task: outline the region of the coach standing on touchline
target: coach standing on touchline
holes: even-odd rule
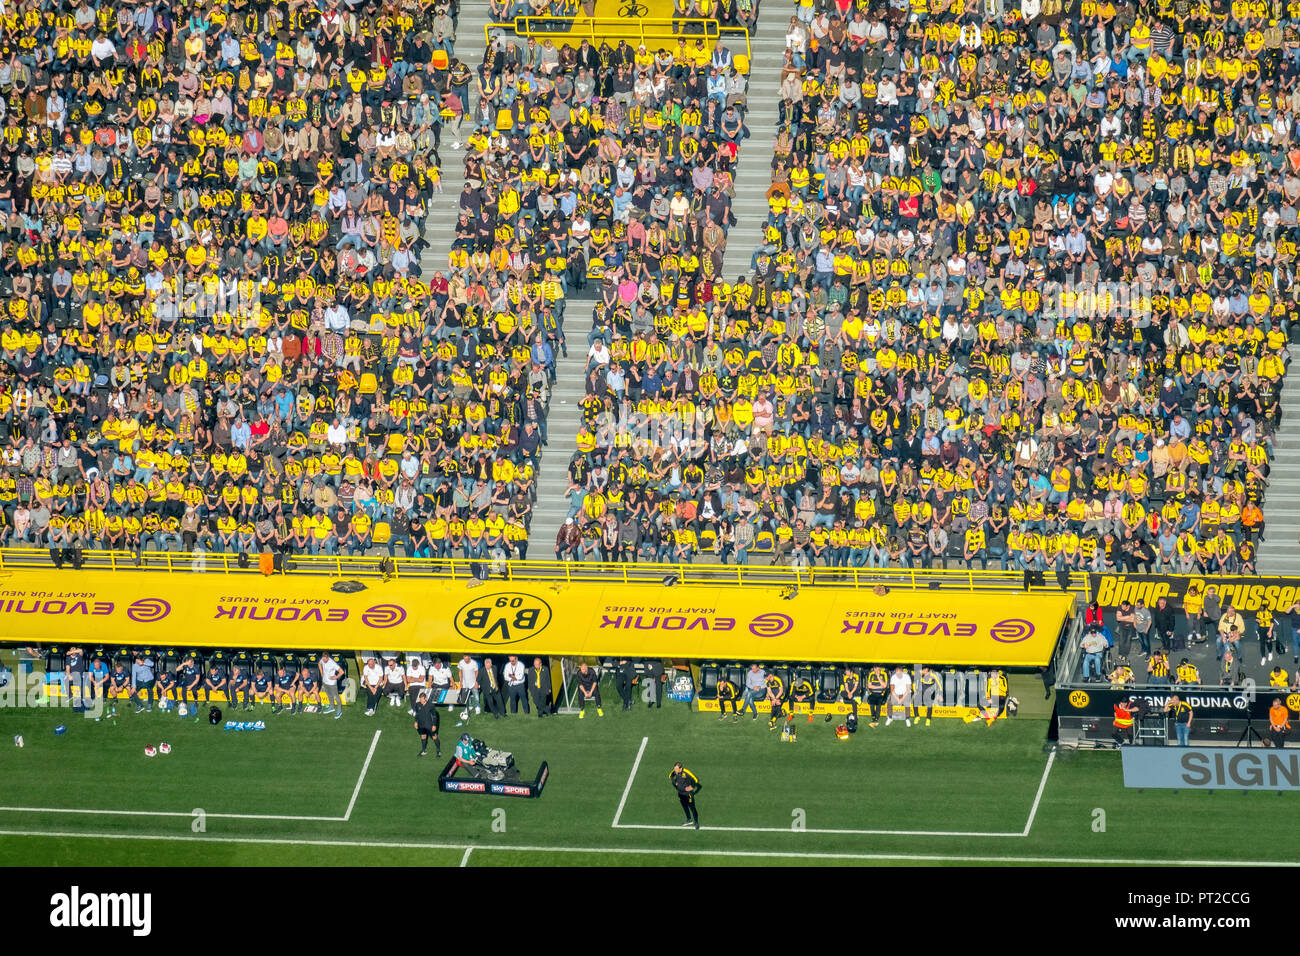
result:
[[[343,704],[339,693],[338,684],[339,679],[344,675],[344,669],[327,653],[322,653],[319,666],[322,686],[328,706],[324,712],[327,714],[333,712],[335,719],[340,719],[343,715]]]
[[[696,796],[702,785],[697,776],[683,766],[682,762],[677,762],[670,773],[670,780],[678,794],[680,802],[686,817],[683,827],[689,827],[693,825],[696,830],[700,829],[698,813],[696,802]]]

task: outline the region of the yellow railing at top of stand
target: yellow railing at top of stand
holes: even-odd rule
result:
[[[490,42],[492,31],[507,31],[518,37],[544,39],[548,37],[557,41],[575,41],[586,39],[594,44],[624,40],[635,46],[644,43],[651,51],[658,50],[652,44],[667,41],[702,39],[717,42],[744,42],[744,54],[737,49],[732,50],[734,58],[744,57],[743,62],[736,64],[747,75],[752,57],[749,30],[744,27],[720,26],[716,20],[705,18],[654,18],[519,16],[512,21],[488,23],[484,26],[485,42]]]
[[[603,584],[662,584],[756,587],[810,586],[814,587],[932,589],[947,592],[1024,592],[1025,576],[1019,572],[988,570],[891,569],[772,566],[766,563],[770,556],[758,555],[763,564],[739,566],[704,563],[706,555],[697,564],[576,562],[547,560],[510,561],[503,567],[492,567],[492,580]],[[285,558],[276,575],[344,577],[420,577],[467,581],[489,563],[462,559],[396,558],[388,565],[381,556],[296,555]],[[157,573],[259,574],[258,555],[248,555],[241,564],[239,555],[208,552],[197,558],[193,553],[146,551],[141,555],[128,551],[86,550],[82,553],[84,570],[139,571]],[[0,581],[6,573],[33,572],[67,578],[60,586],[70,586],[77,573],[66,560],[58,571],[47,549],[8,547],[0,549]],[[1076,572],[1071,578],[1071,592],[1086,593],[1087,576]],[[1054,574],[1046,587],[1034,587],[1034,591],[1060,589]]]

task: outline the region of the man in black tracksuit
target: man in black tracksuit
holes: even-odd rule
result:
[[[438,738],[439,716],[436,708],[430,701],[427,693],[421,690],[416,701],[414,725],[423,743],[417,756],[423,757],[426,753],[428,744],[431,738],[435,745],[435,756],[440,756],[440,742]]]
[[[683,766],[679,761],[674,766],[670,774],[670,780],[679,797],[680,802],[686,817],[683,827],[689,827],[693,825],[696,830],[700,829],[698,813],[695,798],[701,788],[701,784],[697,776]]]
[[[623,711],[631,710],[632,706],[632,699],[634,683],[636,675],[635,666],[627,657],[619,660],[615,674],[617,690],[623,703]]]

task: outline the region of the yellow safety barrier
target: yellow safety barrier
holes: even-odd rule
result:
[[[172,645],[280,649],[326,647],[352,651],[378,649],[603,657],[616,654],[693,660],[765,658],[808,661],[901,660],[961,665],[1036,666],[1048,663],[1075,598],[1058,591],[1019,595],[1013,603],[999,594],[954,594],[939,602],[930,590],[874,589],[845,590],[768,586],[743,590],[719,584],[682,588],[656,583],[555,583],[435,579],[369,580],[359,587],[337,590],[338,582],[324,576],[281,578],[272,587],[252,576],[192,574],[184,579],[141,571],[83,571],[70,573],[14,571],[0,585],[0,633],[9,641],[37,644],[81,633],[108,636],[127,645]]]
[[[711,41],[710,47],[720,40],[744,45],[744,53],[732,50],[738,70],[747,74],[753,56],[748,28],[721,26],[716,20],[703,18],[558,17],[544,16],[522,16],[511,21],[489,23],[484,26],[485,43],[490,43],[492,31],[505,31],[521,38],[551,39],[561,45],[580,43],[584,39],[594,44],[609,43],[625,40],[634,47],[644,43],[649,50],[655,51],[666,42],[676,43],[678,39]]]
[[[713,564],[705,560],[693,564],[573,562],[549,560],[512,561],[491,575],[494,579],[558,583],[661,584],[667,577],[680,586],[723,585],[731,588],[785,586],[852,589],[884,587],[917,590],[983,592],[1026,592],[1022,573],[1007,571],[845,568]],[[286,558],[276,576],[316,576],[362,578],[395,577],[443,578],[463,582],[473,578],[475,569],[487,564],[460,559],[395,558],[296,555]],[[198,560],[189,553],[148,551],[141,555],[127,551],[85,550],[83,570],[140,571],[159,573],[260,574],[257,555],[248,555],[244,566],[236,554],[208,553]],[[0,572],[31,570],[57,575],[48,551],[32,548],[0,548]],[[1074,574],[1070,593],[1087,595],[1086,575]],[[67,582],[51,577],[51,585],[72,587],[76,572],[65,564],[62,574],[69,576]],[[1053,576],[1048,586],[1031,588],[1032,593],[1060,591]]]

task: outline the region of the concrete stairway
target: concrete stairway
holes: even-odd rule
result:
[[[470,83],[469,102],[465,103],[464,121],[458,132],[454,121],[443,127],[439,150],[443,193],[434,196],[426,222],[424,236],[428,244],[421,255],[421,268],[426,282],[436,270],[447,274],[449,252],[454,241],[460,194],[464,186],[465,158],[464,138],[473,130],[473,111],[476,104],[476,80]],[[477,73],[482,62],[485,49],[484,27],[491,21],[487,0],[461,0],[455,42],[455,56]]]
[[[555,540],[570,504],[565,495],[568,484],[568,467],[576,448],[576,437],[581,420],[580,404],[585,396],[584,381],[584,368],[586,360],[586,336],[575,334],[570,339],[570,349],[568,358],[557,357],[557,379],[552,391],[547,419],[548,427],[548,443],[543,451],[529,536],[529,559],[553,560]],[[570,301],[569,312],[585,304]]]
[[[1263,509],[1265,521],[1265,539],[1259,546],[1257,569],[1261,575],[1300,575],[1300,457],[1300,367],[1293,363],[1284,383],[1281,399],[1283,409],[1281,427],[1274,443],[1275,456],[1271,466],[1269,484]]]
[[[779,89],[784,58],[785,40],[780,17],[773,15],[759,21],[756,33],[751,36],[751,70],[748,81],[746,124],[752,136],[741,144],[736,171],[736,191],[732,207],[737,223],[729,229],[722,275],[728,281],[734,281],[737,276],[750,274],[752,257],[763,241],[763,232],[768,212],[766,193],[771,184],[771,164],[778,121]]]

